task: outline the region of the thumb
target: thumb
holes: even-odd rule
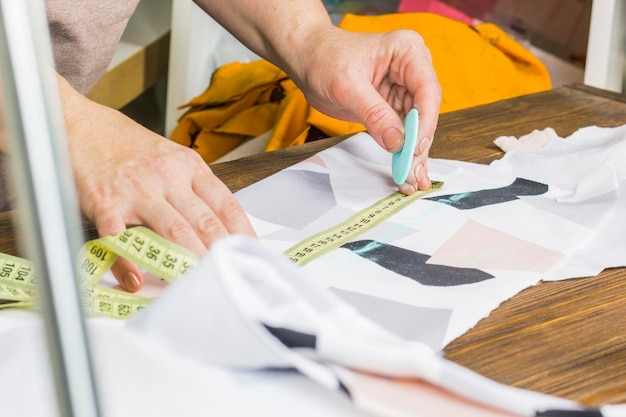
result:
[[[404,142],[404,125],[403,118],[387,103],[373,86],[369,85],[361,90],[354,92],[352,103],[361,103],[353,111],[356,117],[363,121],[364,126],[377,143],[389,152],[396,152],[402,149]],[[418,143],[426,138],[432,144],[439,117],[440,94],[437,84],[432,84],[432,88],[425,87],[416,91],[415,96],[409,95],[405,96],[403,107],[406,113],[413,108],[417,109],[419,114]]]
[[[404,127],[402,119],[394,109],[386,102],[375,88],[371,84],[357,91],[353,91],[353,98],[352,103],[358,103],[356,108],[352,109],[354,114],[364,125],[366,129],[376,142],[384,149],[390,152],[396,152],[400,150],[404,143]]]

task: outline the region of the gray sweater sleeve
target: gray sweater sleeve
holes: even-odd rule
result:
[[[58,0],[46,0],[46,6],[52,44],[57,72],[67,79],[74,88],[86,95],[106,71],[125,28],[137,5],[139,0],[98,0],[94,1]]]

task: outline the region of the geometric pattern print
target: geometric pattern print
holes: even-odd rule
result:
[[[544,184],[521,178],[516,178],[513,183],[501,188],[489,189],[425,198],[425,199],[446,204],[461,210],[467,210],[489,205],[497,204],[515,200],[522,196],[542,195],[548,191],[548,186]]]

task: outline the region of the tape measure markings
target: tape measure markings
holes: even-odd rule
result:
[[[123,232],[86,242],[81,249],[77,261],[77,267],[80,282],[83,307],[86,313],[117,318],[127,318],[148,305],[152,299],[123,291],[98,285],[99,281],[112,266],[118,256],[122,256],[158,277],[167,281],[172,281],[196,265],[197,258],[193,252],[166,240],[154,232],[142,226],[138,226],[127,229]],[[444,183],[433,181],[431,189],[426,191],[419,191],[409,196],[396,192],[382,199],[343,222],[308,238],[288,249],[285,253],[294,264],[303,265],[335,248],[384,221],[404,207],[429,193],[439,190]],[[35,271],[30,262],[18,257],[0,253],[0,308],[33,308],[38,306],[39,301]]]
[[[29,262],[21,258],[14,256],[5,254],[0,260],[0,283],[13,283],[18,285],[22,285],[26,287],[36,287],[36,283],[33,269]]]
[[[126,318],[130,316],[145,307],[150,303],[151,299],[133,294],[101,286],[96,286],[82,291],[82,302],[84,311],[89,314],[106,316],[116,318]]]
[[[180,246],[175,246],[150,230],[142,227],[135,227],[118,234],[101,239],[102,244],[114,252],[118,252],[131,261],[136,263],[155,275],[167,281],[171,281],[194,266],[197,258],[194,253]]]
[[[120,233],[86,242],[81,249],[77,261],[78,277],[80,281],[83,307],[86,313],[118,318],[128,317],[148,305],[152,299],[97,284],[113,264],[118,256],[123,256],[146,270],[167,281],[173,280],[195,265],[197,258],[192,252],[164,239],[149,229],[142,226],[137,226]],[[37,291],[35,272],[30,262],[24,259],[6,254],[0,254],[0,308],[30,308],[38,306],[39,302]]]
[[[430,190],[420,191],[408,196],[398,192],[393,193],[354,215],[347,220],[332,227],[309,237],[288,249],[285,254],[289,260],[298,265],[303,265],[351,240],[355,237],[374,227],[390,217],[406,206],[430,193],[439,190],[444,182],[433,181]]]

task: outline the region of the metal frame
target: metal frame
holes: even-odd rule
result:
[[[42,310],[47,331],[50,357],[55,379],[60,416],[88,417],[100,415],[98,400],[75,268],[75,258],[82,242],[79,213],[63,122],[44,4],[43,0],[0,0],[0,55],[5,123],[13,175],[15,179],[21,225],[21,236],[26,244],[27,255],[35,264],[39,281]]]

